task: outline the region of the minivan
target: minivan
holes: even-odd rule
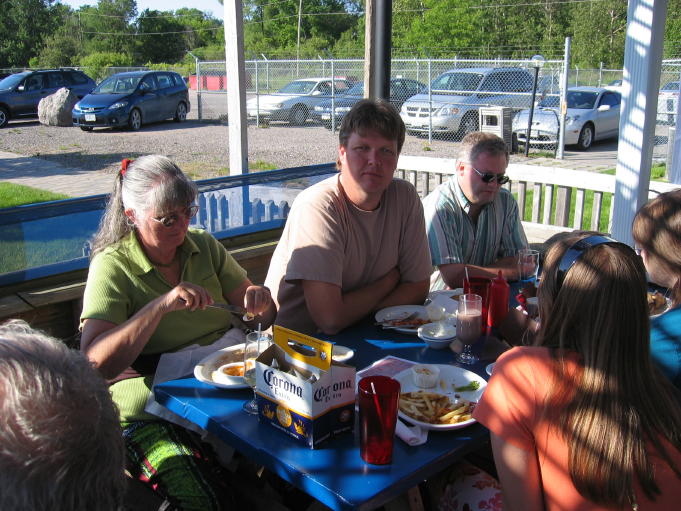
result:
[[[529,107],[533,83],[532,74],[524,68],[481,68],[459,68],[450,70],[435,78],[431,84],[431,102],[427,91],[409,98],[403,105],[400,112],[408,133],[428,133],[431,128],[434,133],[450,133],[463,135],[479,128],[479,108],[489,106],[506,106],[520,109]]]
[[[102,81],[94,90],[75,105],[72,112],[73,125],[89,132],[96,127],[127,127],[134,131],[139,130],[144,123],[156,122],[171,118],[178,122],[184,121],[190,109],[187,86],[184,80],[178,73],[166,71],[134,71],[115,74]]]

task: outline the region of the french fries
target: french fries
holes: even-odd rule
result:
[[[416,420],[432,424],[455,424],[469,420],[475,404],[461,398],[458,403],[453,404],[446,395],[423,391],[403,393],[400,395],[399,408],[406,415]]]

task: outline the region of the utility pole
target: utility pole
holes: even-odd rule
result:
[[[299,62],[300,58],[300,36],[301,32],[302,12],[302,0],[299,0],[298,18],[297,33],[297,59]]]

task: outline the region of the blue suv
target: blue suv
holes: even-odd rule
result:
[[[4,127],[10,119],[36,117],[39,103],[41,99],[54,93],[60,88],[65,87],[72,90],[80,100],[95,87],[96,83],[83,72],[71,69],[52,69],[48,70],[26,71],[10,75],[0,81],[0,128]]]
[[[139,130],[143,123],[154,122],[172,118],[177,122],[185,121],[190,105],[186,83],[178,73],[166,71],[135,71],[115,74],[102,81],[94,90],[75,105],[72,112],[73,125],[90,132],[94,127],[127,127],[134,131]]]

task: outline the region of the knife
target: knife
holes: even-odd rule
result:
[[[244,307],[228,304],[216,302],[212,304],[206,306],[210,308],[215,308],[222,309],[237,315],[244,316],[244,319],[248,321],[253,319],[253,315],[247,313],[247,311]],[[180,301],[185,302],[185,299],[179,298]]]
[[[221,303],[214,303],[206,307],[212,308],[216,308],[223,309],[232,313],[239,315],[243,315],[247,313],[246,309],[244,307],[233,305]]]

